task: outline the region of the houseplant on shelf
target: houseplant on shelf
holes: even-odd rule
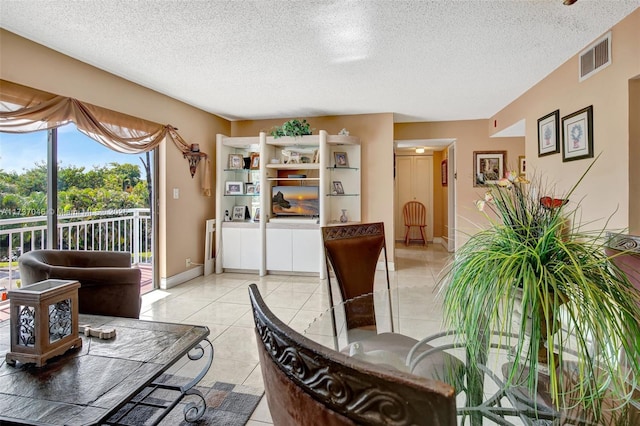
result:
[[[306,135],[311,135],[313,130],[310,128],[310,124],[305,119],[301,120],[293,119],[286,122],[281,126],[276,126],[271,130],[270,134],[276,138],[286,136],[294,137],[298,137]]]
[[[549,377],[549,392],[554,408],[580,407],[598,422],[610,407],[603,408],[603,398],[615,401],[614,410],[625,406],[640,375],[640,304],[640,295],[624,275],[605,254],[606,238],[604,231],[586,231],[578,222],[579,205],[569,210],[568,199],[593,165],[594,161],[568,193],[559,200],[549,195],[538,178],[529,182],[512,172],[497,184],[489,187],[484,198],[475,204],[489,220],[489,226],[475,234],[455,253],[443,280],[445,322],[462,336],[469,355],[468,365],[483,361],[489,347],[488,338],[476,338],[481,330],[496,331],[499,342],[513,347],[512,357],[505,373],[505,386],[524,386],[530,395],[537,395],[538,373],[546,369]],[[570,359],[574,360],[574,371],[567,373],[565,368],[555,368]],[[623,365],[619,362],[618,351],[623,352],[628,361]],[[518,321],[517,310],[523,320]]]

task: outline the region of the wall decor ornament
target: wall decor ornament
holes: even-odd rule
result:
[[[562,118],[563,138],[563,162],[572,161],[587,158],[591,158],[594,156],[593,149],[593,106],[589,106]]]
[[[559,110],[556,110],[538,119],[538,156],[540,157],[560,152],[559,136],[560,130]]]
[[[441,163],[441,182],[442,186],[447,186],[448,184],[448,159],[444,159]]]
[[[505,172],[504,165],[506,161],[506,151],[474,151],[474,186],[478,187],[497,184],[500,179],[505,176]]]

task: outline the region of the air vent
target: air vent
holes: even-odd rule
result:
[[[611,64],[611,33],[609,32],[592,44],[579,55],[579,81],[583,81],[594,74]]]

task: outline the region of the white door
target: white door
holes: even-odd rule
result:
[[[418,201],[425,205],[427,210],[427,240],[433,240],[433,156],[402,156],[400,155],[396,157],[396,182],[395,241],[404,241],[405,231],[402,211],[404,204],[410,201]]]

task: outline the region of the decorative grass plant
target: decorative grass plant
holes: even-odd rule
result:
[[[311,135],[313,129],[310,128],[310,124],[304,119],[302,120],[294,119],[286,122],[281,126],[275,126],[271,131],[271,135],[276,138],[286,136],[294,137],[298,137],[306,135]]]
[[[596,422],[622,412],[640,378],[640,294],[604,252],[607,241],[605,231],[584,231],[578,220],[578,206],[568,211],[568,199],[593,165],[592,162],[577,183],[560,199],[553,198],[537,180],[531,183],[512,174],[489,187],[484,199],[475,203],[490,221],[490,225],[472,236],[455,254],[443,282],[445,321],[465,339],[470,365],[482,360],[489,349],[487,339],[477,337],[486,329],[496,332],[500,343],[513,346],[511,363],[505,378],[507,386],[525,386],[531,395],[535,395],[538,387],[538,372],[548,367],[549,391],[557,409],[580,407],[591,414]],[[556,367],[570,360],[574,362],[571,372]],[[621,352],[628,361],[619,362]]]

